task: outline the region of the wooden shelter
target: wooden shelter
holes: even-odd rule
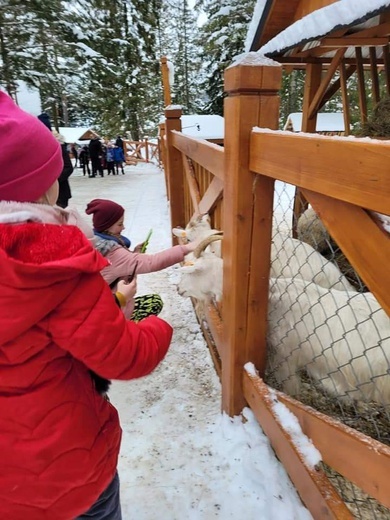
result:
[[[387,94],[390,90],[389,29],[390,0],[267,0],[257,22],[250,50],[265,49],[266,56],[252,52],[241,57],[225,70],[224,147],[185,135],[181,130],[181,107],[166,106],[162,143],[172,225],[184,227],[191,217],[208,212],[215,227],[223,230],[223,295],[221,304],[210,301],[201,309],[200,322],[209,343],[222,384],[222,409],[232,416],[239,414],[244,406],[250,406],[295,485],[303,501],[315,519],[390,518],[390,449],[389,445],[390,402],[369,416],[369,423],[383,418],[384,436],[375,437],[378,423],[370,435],[360,429],[363,416],[363,408],[350,409],[344,423],[329,412],[317,409],[320,404],[314,397],[310,406],[270,387],[267,377],[269,294],[276,207],[276,183],[294,185],[320,216],[327,229],[381,306],[381,311],[390,315],[390,276],[388,266],[390,255],[390,234],[376,220],[375,213],[390,214],[390,143],[386,141],[334,136],[314,135],[319,111],[339,88],[343,94],[345,128],[349,128],[347,78],[357,72],[362,122],[367,118],[367,84],[364,70],[370,71],[373,99],[380,99],[378,74],[384,74]],[[306,68],[302,132],[279,132],[279,94],[283,66]],[[324,463],[344,479],[344,487],[355,485],[359,493],[339,495],[322,467],[311,467],[294,441],[294,436],[275,411],[275,402],[283,403],[296,416],[303,431],[320,451]],[[348,396],[344,395],[336,406],[343,410]],[[324,325],[338,318],[337,313],[322,320]],[[374,402],[363,402],[366,412],[370,414]],[[389,382],[388,361],[381,376]],[[373,502],[373,509],[361,511],[359,507]],[[309,394],[315,395],[316,385],[309,382]],[[325,32],[304,33],[319,27],[325,28]],[[348,346],[353,357],[357,341]],[[333,353],[333,344],[322,347]],[[368,347],[362,358],[370,358]],[[291,348],[305,348],[301,343]]]
[[[356,73],[358,78],[360,113],[362,124],[367,120],[367,99],[370,95],[375,103],[380,102],[379,73],[386,77],[386,94],[390,96],[390,56],[388,47],[390,31],[390,2],[386,0],[374,0],[370,2],[340,2],[336,0],[267,0],[248,50],[258,51],[280,63],[285,67],[306,68],[306,81],[304,98],[302,131],[315,132],[317,114],[339,89],[342,95],[345,130],[347,136],[350,128],[350,115],[348,97],[347,81],[352,74]],[[367,92],[364,74],[365,69],[371,74],[372,92]]]

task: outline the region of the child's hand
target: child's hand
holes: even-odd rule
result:
[[[125,297],[127,302],[131,299],[134,299],[137,289],[137,285],[136,278],[134,278],[130,283],[126,283],[124,280],[120,280],[117,285],[117,291],[121,293]]]
[[[144,243],[145,242],[141,243],[136,246],[135,247],[133,251],[135,253],[141,253],[142,251],[143,245],[144,247]]]

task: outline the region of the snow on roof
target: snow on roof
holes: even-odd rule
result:
[[[200,115],[194,114],[192,115],[181,115],[182,133],[191,137],[208,140],[224,140],[224,118],[218,115]],[[159,122],[164,124],[165,120],[164,117],[162,117]],[[166,108],[183,108],[180,106],[172,106]]]
[[[317,116],[316,132],[344,132],[345,128],[344,124],[343,113],[342,112],[330,113],[318,113]],[[302,127],[302,113],[291,113],[288,117],[285,125],[283,130],[291,130],[295,132],[300,132]]]
[[[201,139],[224,139],[224,118],[218,115],[182,115],[181,119],[182,123],[182,133],[190,136]]]
[[[332,4],[317,10],[299,20],[284,30],[258,50],[259,54],[270,55],[283,53],[292,48],[303,43],[325,36],[336,29],[348,26],[352,26],[377,15],[390,5],[390,0],[340,0]]]
[[[59,127],[59,133],[63,136],[66,143],[75,143],[79,141],[88,140],[92,139],[94,137],[99,137],[99,135],[88,127]]]

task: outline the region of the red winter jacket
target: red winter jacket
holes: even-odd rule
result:
[[[92,248],[84,236],[75,226],[34,223],[19,224],[0,224],[0,518],[12,520],[71,520],[89,509],[113,478],[116,468],[121,436],[121,432],[116,409],[96,392],[88,368],[105,378],[130,379],[148,375],[164,357],[170,343],[172,328],[158,317],[150,317],[137,324],[125,320],[100,272],[108,262]]]

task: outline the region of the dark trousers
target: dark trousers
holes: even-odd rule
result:
[[[100,496],[93,506],[85,513],[74,520],[122,520],[120,501],[120,490],[118,473],[117,472],[112,482]]]
[[[100,158],[98,157],[93,157],[91,156],[92,171],[92,175],[96,175],[97,172],[99,172],[100,176],[103,176],[103,170]]]

